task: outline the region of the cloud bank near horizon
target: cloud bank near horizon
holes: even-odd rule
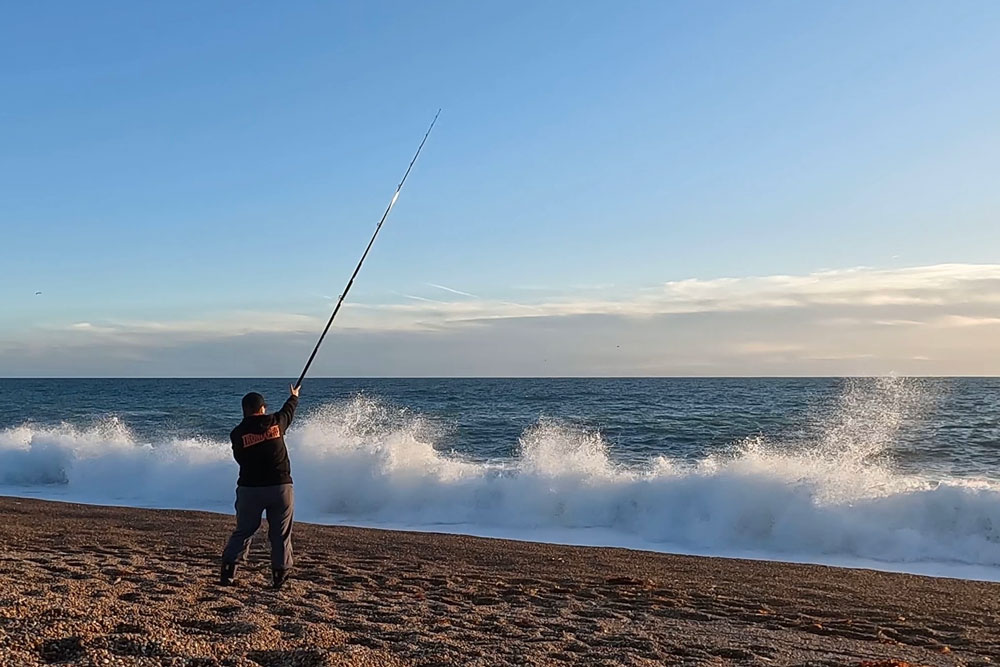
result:
[[[397,303],[347,303],[313,369],[317,375],[864,375],[873,374],[1000,375],[1000,265],[943,264],[895,269],[858,268],[818,271],[811,274],[680,280],[618,294],[606,285],[557,292],[538,290],[528,299],[487,298],[432,282],[433,298],[409,294]],[[97,318],[51,327],[9,332],[0,338],[0,376],[155,376],[296,375],[327,318],[328,312],[233,312],[174,321],[105,321]]]

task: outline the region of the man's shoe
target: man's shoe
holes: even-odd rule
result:
[[[280,590],[287,580],[288,578],[289,570],[286,569],[272,568],[272,589],[276,590]]]
[[[223,586],[233,586],[237,567],[235,563],[222,563],[219,584]]]

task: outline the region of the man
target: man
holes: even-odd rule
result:
[[[230,434],[234,457],[240,466],[235,508],[237,524],[223,552],[220,585],[233,585],[238,562],[245,559],[252,539],[260,525],[262,512],[266,514],[269,527],[268,535],[271,546],[272,586],[275,590],[280,589],[286,580],[293,561],[291,540],[294,500],[289,458],[283,437],[293,418],[298,403],[299,387],[291,386],[289,397],[277,413],[267,415],[267,407],[263,395],[255,392],[247,393],[242,400],[243,420]]]

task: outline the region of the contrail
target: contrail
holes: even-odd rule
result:
[[[539,306],[523,304],[514,302],[506,301],[500,301],[501,304],[530,309],[538,311],[541,310],[545,310]]]
[[[448,303],[446,302],[418,296],[403,293],[399,293],[403,296],[407,298],[420,301],[433,303],[437,304],[448,305]]]
[[[456,294],[470,297],[475,298],[479,298],[478,296],[470,293],[458,290],[445,286],[438,284],[428,282],[427,285],[432,287]]]

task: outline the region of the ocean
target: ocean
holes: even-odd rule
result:
[[[647,378],[635,379],[306,379],[297,416],[287,437],[296,489],[296,518],[303,521],[448,532],[553,542],[866,567],[1000,581],[1000,378],[886,378],[744,379]],[[261,391],[276,410],[287,395],[288,381],[269,379],[0,379],[0,494],[87,503],[232,512],[237,471],[227,433],[240,420],[239,399],[247,391]]]

